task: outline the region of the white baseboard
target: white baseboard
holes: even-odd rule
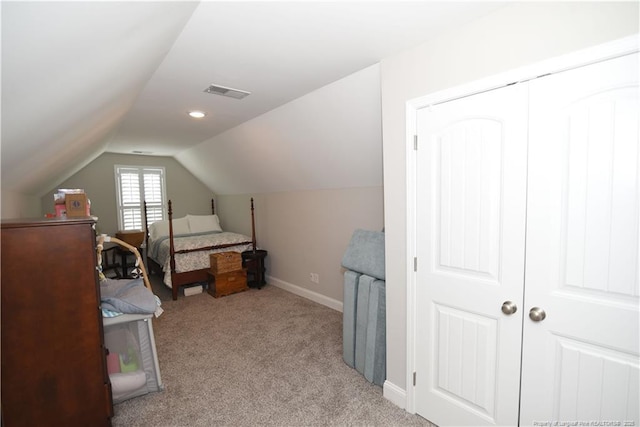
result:
[[[406,407],[406,391],[403,389],[392,383],[387,380],[383,385],[383,395],[386,399],[390,401],[400,408],[405,409]]]
[[[301,287],[267,275],[267,283],[297,295],[308,299],[333,309],[340,312],[344,311],[342,302],[325,296],[313,291]]]

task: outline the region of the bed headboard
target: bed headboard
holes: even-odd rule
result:
[[[145,243],[148,242],[149,236],[148,217],[147,204],[145,199],[143,205],[144,212],[143,213],[143,229],[145,233]],[[168,202],[168,219],[172,220],[172,204],[170,199]],[[213,197],[211,200],[211,211],[212,215],[215,215],[215,203]]]
[[[252,243],[252,247],[255,252],[257,246],[255,228],[254,201],[253,196],[250,201],[251,203],[251,211]],[[143,220],[143,224],[145,235],[145,242],[148,242],[150,234],[149,234],[147,205],[145,200],[143,201],[144,211]],[[169,228],[170,232],[171,240],[173,240],[172,219],[173,214],[172,209],[172,203],[170,199],[168,202],[168,211],[167,211],[169,223]],[[212,215],[215,215],[215,202],[213,198],[211,200],[211,211]],[[148,249],[148,243],[146,246]]]

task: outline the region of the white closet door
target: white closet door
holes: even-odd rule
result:
[[[612,421],[623,423],[614,425],[639,425],[639,326],[638,308],[639,286],[639,159],[638,58],[636,54],[537,79],[531,83],[527,234],[521,414],[521,425],[532,425],[537,421]],[[536,306],[547,314],[543,321],[530,320],[528,311]]]
[[[416,411],[438,425],[516,425],[518,418],[523,289],[527,135],[527,85],[515,85],[419,110],[417,119],[419,144],[416,159],[417,286],[416,351],[417,382],[415,392]],[[506,315],[500,309],[506,300],[518,307],[514,314]]]

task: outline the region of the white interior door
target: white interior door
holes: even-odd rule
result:
[[[550,421],[610,421],[622,423],[610,425],[639,425],[639,327],[638,308],[639,286],[639,162],[638,55],[634,54],[531,81],[527,236],[522,383],[521,425]],[[528,313],[533,306],[544,310],[546,317],[541,321],[530,320]]]
[[[527,85],[515,85],[419,110],[417,119],[419,142],[416,159],[416,204],[417,256],[416,297],[420,302],[416,319],[416,381],[415,394],[416,412],[439,425],[515,425],[518,419],[525,235],[527,124]],[[515,314],[505,315],[500,309],[507,300],[517,307]]]

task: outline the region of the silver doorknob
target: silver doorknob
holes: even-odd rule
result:
[[[517,305],[511,301],[505,301],[502,306],[501,310],[505,315],[509,315],[514,314],[517,310]]]
[[[546,314],[544,310],[538,307],[534,307],[530,309],[529,315],[530,319],[535,322],[539,322],[545,319],[546,318]]]

